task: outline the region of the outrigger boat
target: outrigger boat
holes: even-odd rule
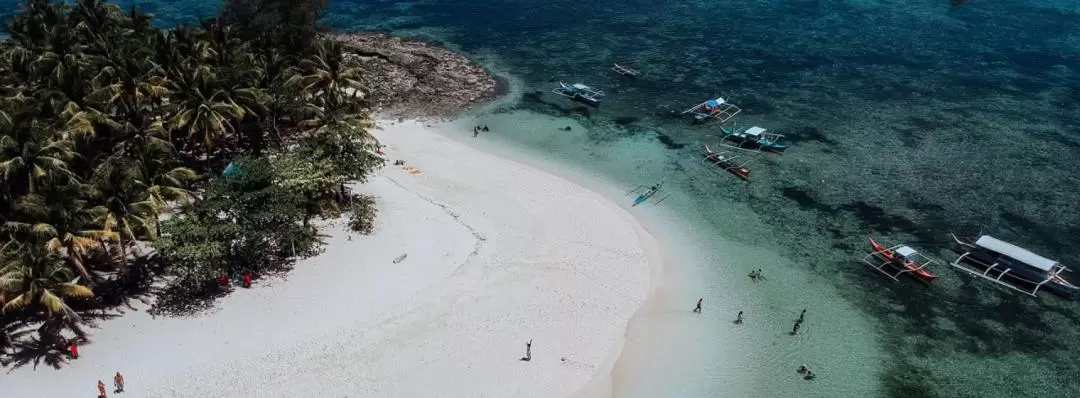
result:
[[[919,280],[928,283],[933,281],[937,277],[925,268],[935,262],[919,253],[911,247],[904,245],[895,245],[887,247],[879,243],[870,236],[871,252],[862,259],[863,262],[889,277],[898,281],[900,276],[904,274],[909,274]]]
[[[714,152],[705,144],[705,151],[703,163],[725,170],[749,182],[750,169],[746,165],[750,162],[742,157],[733,154],[729,152]]]
[[[552,90],[555,94],[569,98],[595,108],[599,107],[600,103],[600,98],[604,96],[602,92],[595,90],[581,83],[570,85],[560,82],[560,87]]]
[[[672,194],[662,190],[663,183],[662,181],[658,183],[648,187],[640,185],[629,191],[625,195],[630,195],[638,192],[638,195],[633,202],[632,207],[636,206],[654,198],[658,194],[662,194],[659,198],[654,200],[653,205],[658,204]]]
[[[731,143],[722,143],[726,146],[738,149],[759,152],[763,151],[781,154],[787,149],[788,145],[779,143],[784,136],[779,134],[767,133],[767,129],[755,126],[743,130],[729,129],[721,127],[723,140]]]
[[[718,98],[708,100],[689,109],[681,113],[693,115],[693,122],[702,123],[712,120],[717,120],[724,122],[730,119],[742,110],[735,105],[728,102],[722,98]]]
[[[611,70],[621,75],[635,78],[639,76],[640,72],[635,70],[615,63]]]
[[[1075,299],[1080,289],[1061,275],[1070,270],[1056,261],[1045,258],[1027,250],[987,235],[981,236],[972,243],[966,242],[952,235],[953,239],[968,250],[956,259],[951,265],[966,272],[1028,295],[1035,296],[1039,290],[1047,290],[1064,298]]]

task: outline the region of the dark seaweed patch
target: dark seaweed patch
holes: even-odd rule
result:
[[[665,134],[658,131],[653,131],[656,136],[657,140],[664,144],[667,149],[674,150],[685,148],[685,144],[678,143],[674,141],[671,137]]]

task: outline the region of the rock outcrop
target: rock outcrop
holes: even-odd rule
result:
[[[346,44],[350,57],[356,57],[365,70],[371,101],[377,113],[385,117],[445,117],[478,103],[493,99],[497,94],[497,81],[488,71],[461,55],[436,44],[419,40],[407,39],[372,33],[338,35],[336,38]]]

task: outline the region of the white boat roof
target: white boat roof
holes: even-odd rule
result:
[[[759,136],[767,130],[761,127],[753,126],[744,131],[744,134],[752,136]]]
[[[907,246],[901,246],[896,248],[895,252],[905,257],[909,257],[915,254],[917,254],[917,251]]]
[[[572,88],[573,87],[578,89],[589,90],[591,89],[587,86],[583,84],[577,83],[579,84],[573,84]]]
[[[988,235],[983,235],[974,243],[978,247],[1004,255],[1030,266],[1045,271],[1049,271],[1058,264],[1056,261],[1045,258],[1025,249],[1019,247],[1007,242],[1005,242]]]

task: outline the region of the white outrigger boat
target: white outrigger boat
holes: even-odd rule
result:
[[[661,202],[671,195],[671,193],[662,190],[663,183],[662,181],[658,183],[648,187],[640,185],[627,192],[624,196],[628,196],[637,193],[638,195],[633,202],[632,207],[639,205],[651,199],[654,199],[653,204],[655,205]],[[655,197],[659,197],[659,199],[655,199]],[[661,197],[656,195],[661,194]]]
[[[621,75],[635,78],[639,76],[640,72],[636,70],[620,65],[616,63],[611,69],[613,71]]]
[[[689,114],[693,116],[693,122],[702,123],[712,120],[717,120],[721,122],[725,122],[733,117],[741,111],[739,107],[726,101],[724,98],[720,97],[708,100],[682,112],[682,114]]]
[[[604,95],[602,92],[593,89],[588,86],[579,83],[570,85],[560,82],[560,87],[554,89],[551,91],[555,94],[569,98],[572,100],[580,102],[595,108],[599,107],[601,99]]]
[[[768,152],[782,154],[789,146],[780,142],[784,137],[783,135],[774,133],[768,133],[767,129],[757,126],[753,126],[746,129],[740,130],[733,126],[730,130],[721,126],[721,144],[731,148],[755,152]]]
[[[1068,281],[1061,275],[1070,270],[1056,261],[1042,257],[1032,252],[988,235],[981,236],[973,242],[965,242],[953,235],[953,240],[969,250],[957,258],[951,265],[968,273],[1031,296],[1036,296],[1039,290],[1047,290],[1064,298],[1075,299],[1080,291],[1079,287]]]

